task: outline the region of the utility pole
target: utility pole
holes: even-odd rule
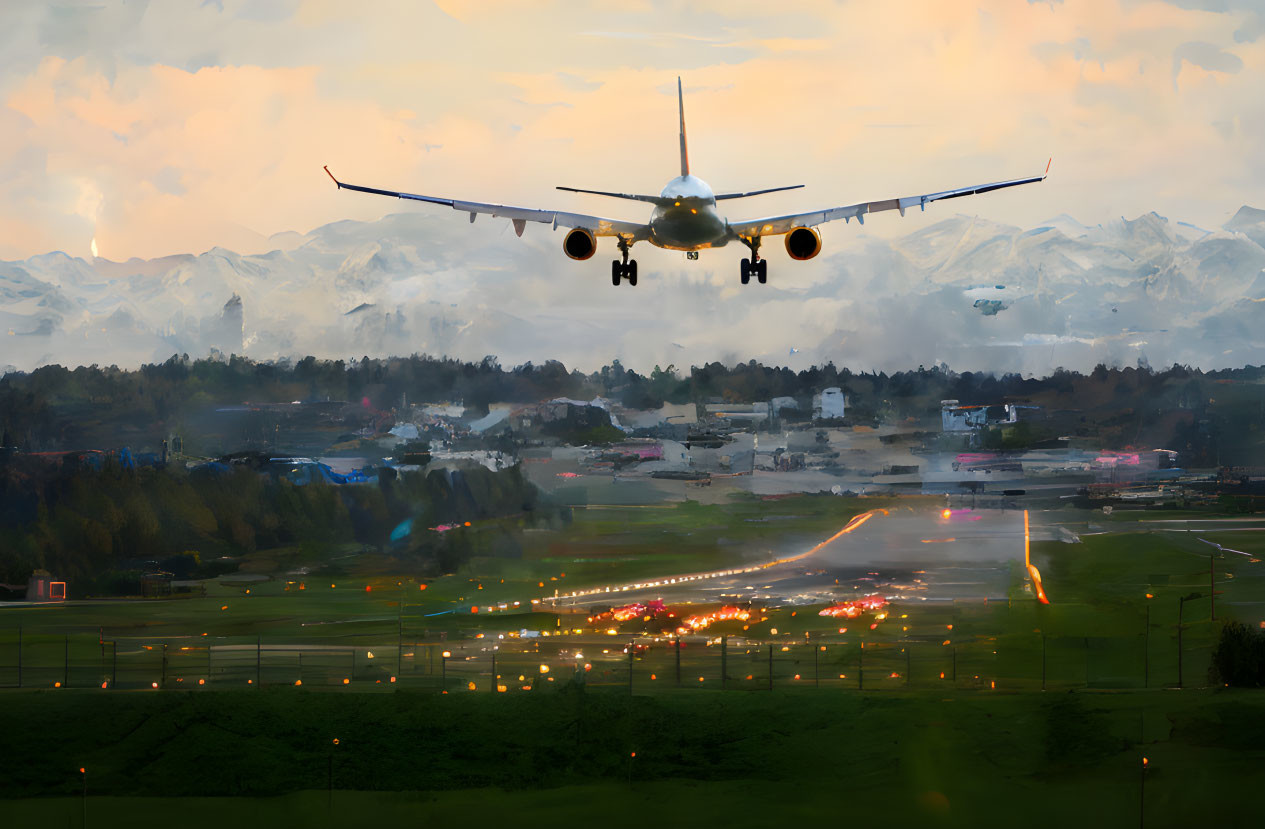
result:
[[[1148,601],[1146,608],[1146,624],[1144,634],[1144,688],[1149,688],[1149,645],[1150,623],[1150,607]]]
[[[677,688],[681,686],[681,658],[680,651],[681,645],[680,636],[679,632],[675,638],[675,675]]]
[[[1046,635],[1043,631],[1041,635],[1042,645],[1042,671],[1041,690],[1046,692],[1047,662],[1047,648]]]
[[[1214,554],[1209,554],[1210,597],[1211,605],[1211,620],[1215,622],[1215,597],[1216,593],[1215,586],[1214,561]]]
[[[1185,602],[1196,599],[1201,598],[1201,595],[1197,593],[1192,593],[1179,599],[1179,617],[1177,629],[1178,669],[1178,689],[1184,688],[1182,665],[1183,658],[1182,641],[1182,635],[1184,628],[1182,621]]]

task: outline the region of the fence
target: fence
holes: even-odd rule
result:
[[[1178,685],[1176,640],[1155,630],[1150,636],[1047,636],[1037,632],[951,641],[922,637],[877,641],[854,636],[817,634],[758,639],[735,636],[634,637],[593,635],[448,641],[434,637],[407,642],[404,635],[380,644],[282,643],[255,637],[183,637],[158,640],[88,634],[24,636],[20,629],[0,636],[0,688],[194,689],[281,686],[366,689],[378,686],[453,692],[543,690],[578,680],[590,687],[645,694],[690,687],[756,691],[790,687],[871,691],[919,688],[1002,690],[1164,687]],[[1206,684],[1212,637],[1204,635],[1182,645],[1183,684],[1191,688]]]

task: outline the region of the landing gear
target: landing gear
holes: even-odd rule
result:
[[[635,260],[630,261],[626,263],[622,263],[618,260],[612,260],[612,284],[615,286],[620,286],[622,278],[626,278],[631,286],[636,286],[637,282],[637,264]]]
[[[619,286],[625,277],[631,286],[637,286],[637,264],[635,260],[630,260],[629,255],[631,244],[628,240],[621,236],[617,242],[622,256],[622,260],[612,260],[612,285]]]
[[[750,278],[754,275],[760,284],[765,284],[767,280],[767,261],[760,259],[758,252],[761,240],[759,236],[749,239],[744,238],[740,240],[749,247],[752,253],[752,259],[742,259],[740,273],[742,285],[749,284]]]

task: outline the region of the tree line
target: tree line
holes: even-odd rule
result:
[[[470,556],[501,553],[513,545],[513,525],[562,519],[560,511],[539,503],[537,492],[516,467],[496,472],[479,467],[467,470],[396,473],[383,469],[376,483],[360,485],[294,484],[283,475],[261,472],[244,465],[215,465],[189,471],[178,467],[126,468],[111,459],[98,467],[12,455],[0,462],[0,582],[23,585],[33,570],[43,568],[68,582],[71,596],[129,591],[144,570],[167,569],[179,577],[211,576],[237,569],[241,562],[262,551],[317,568],[327,567],[332,552],[345,551],[391,556],[396,569],[425,574],[455,572]],[[459,530],[439,533],[429,528],[458,524]]]

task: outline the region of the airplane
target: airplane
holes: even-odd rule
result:
[[[509,219],[520,238],[528,221],[569,229],[562,242],[563,251],[572,260],[587,260],[597,252],[597,237],[614,237],[622,258],[612,261],[612,284],[618,287],[625,278],[632,287],[637,284],[637,262],[629,258],[632,245],[641,240],[660,248],[687,252],[687,258],[697,259],[699,250],[722,247],[737,240],[749,249],[752,257],[741,260],[740,279],[746,285],[753,276],[762,284],[767,282],[767,261],[759,255],[764,237],[782,235],[788,256],[799,261],[813,259],[823,248],[817,226],[830,221],[856,219],[862,225],[868,214],[895,209],[903,218],[907,209],[915,206],[924,211],[928,203],[1042,181],[1048,176],[1049,162],[1043,175],[971,186],[914,196],[859,203],[826,209],[732,222],[718,212],[716,203],[804,187],[799,185],[717,194],[703,181],[690,173],[681,80],[678,76],[680,175],[669,182],[658,196],[557,187],[558,190],[648,203],[655,205],[648,223],[638,223],[577,213],[474,202],[400,192],[344,183],[324,168],[338,188],[441,205],[469,214],[472,224],[479,213]]]

